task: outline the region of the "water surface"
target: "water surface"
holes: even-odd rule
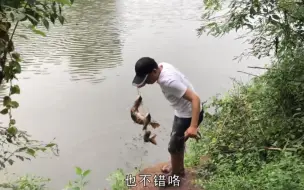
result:
[[[60,146],[60,156],[52,159],[46,156],[27,163],[16,164],[9,170],[23,174],[30,172],[43,176],[52,178],[51,188],[60,189],[75,176],[73,166],[79,166],[85,169],[92,169],[90,189],[104,188],[108,186],[106,179],[109,173],[120,167],[127,171],[131,171],[140,164],[148,165],[168,160],[167,145],[173,117],[173,111],[162,95],[158,86],[154,85],[142,90],[145,109],[151,112],[153,118],[161,123],[161,128],[156,129],[158,145],[143,144],[141,127],[132,123],[129,113],[129,109],[137,94],[137,90],[130,85],[134,75],[134,63],[142,56],[151,56],[158,62],[165,61],[174,65],[186,74],[195,87],[203,101],[217,93],[226,91],[233,85],[229,77],[248,79],[246,75],[237,73],[237,70],[246,70],[247,65],[257,65],[263,63],[256,60],[245,60],[241,63],[231,60],[234,56],[240,54],[246,46],[241,41],[233,40],[237,37],[234,33],[218,39],[205,36],[198,38],[196,30],[200,25],[200,16],[202,12],[202,2],[198,0],[170,0],[164,1],[152,0],[83,0],[76,1],[72,8],[68,8],[66,15],[68,22],[63,26],[52,27],[45,37],[30,34],[27,30],[19,30],[20,33],[27,33],[31,40],[17,39],[16,45],[24,57],[23,72],[18,83],[21,87],[22,94],[18,96],[20,107],[14,114],[19,127],[29,131],[36,139],[49,141],[56,137],[56,141]]]

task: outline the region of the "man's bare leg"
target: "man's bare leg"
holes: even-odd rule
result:
[[[170,157],[170,162],[169,163],[164,165],[161,169],[162,172],[164,173],[168,173],[172,172],[172,168],[171,159]],[[186,143],[184,146],[184,151],[183,158],[184,160],[184,156],[186,149]],[[182,170],[184,170],[184,166],[183,166]],[[187,138],[186,141],[188,140]],[[184,162],[182,163],[184,164]]]

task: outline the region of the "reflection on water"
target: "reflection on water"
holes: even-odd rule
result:
[[[24,67],[27,71],[31,71],[37,74],[48,74],[48,67],[53,67],[53,65],[68,64],[68,71],[71,76],[71,80],[86,80],[92,83],[97,83],[103,80],[102,70],[106,68],[112,68],[120,65],[122,60],[121,55],[121,43],[119,35],[119,17],[116,16],[116,0],[91,1],[76,1],[72,8],[67,8],[66,13],[67,23],[62,26],[58,23],[47,32],[48,37],[42,37],[37,35],[33,35],[29,30],[21,29],[18,33],[26,33],[34,41],[30,41],[31,45],[29,47],[29,41],[24,39],[16,39],[24,60]]]

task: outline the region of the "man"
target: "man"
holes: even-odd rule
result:
[[[169,63],[163,63],[157,64],[155,60],[149,57],[142,57],[136,62],[135,67],[136,75],[133,80],[133,85],[140,88],[148,84],[158,83],[165,97],[174,109],[174,118],[170,141],[168,148],[171,158],[171,164],[162,168],[162,172],[167,173],[167,175],[177,175],[181,177],[185,176],[184,161],[185,141],[189,138],[196,138],[197,134],[198,128],[203,119],[203,111],[201,105],[200,99],[197,94],[196,94],[192,85],[184,75],[177,69]]]

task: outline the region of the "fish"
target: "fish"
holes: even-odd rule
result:
[[[156,128],[160,126],[160,124],[154,121],[152,121],[152,118],[150,113],[148,113],[145,115],[141,114],[138,109],[139,107],[142,103],[142,97],[140,94],[136,99],[130,111],[131,111],[131,117],[134,122],[138,124],[143,125],[143,130],[146,130],[148,125],[149,125],[155,129]]]
[[[157,145],[157,143],[155,139],[156,135],[157,134],[152,135],[152,137],[150,137],[151,135],[151,131],[145,131],[144,138],[144,142],[150,142],[155,145]]]

